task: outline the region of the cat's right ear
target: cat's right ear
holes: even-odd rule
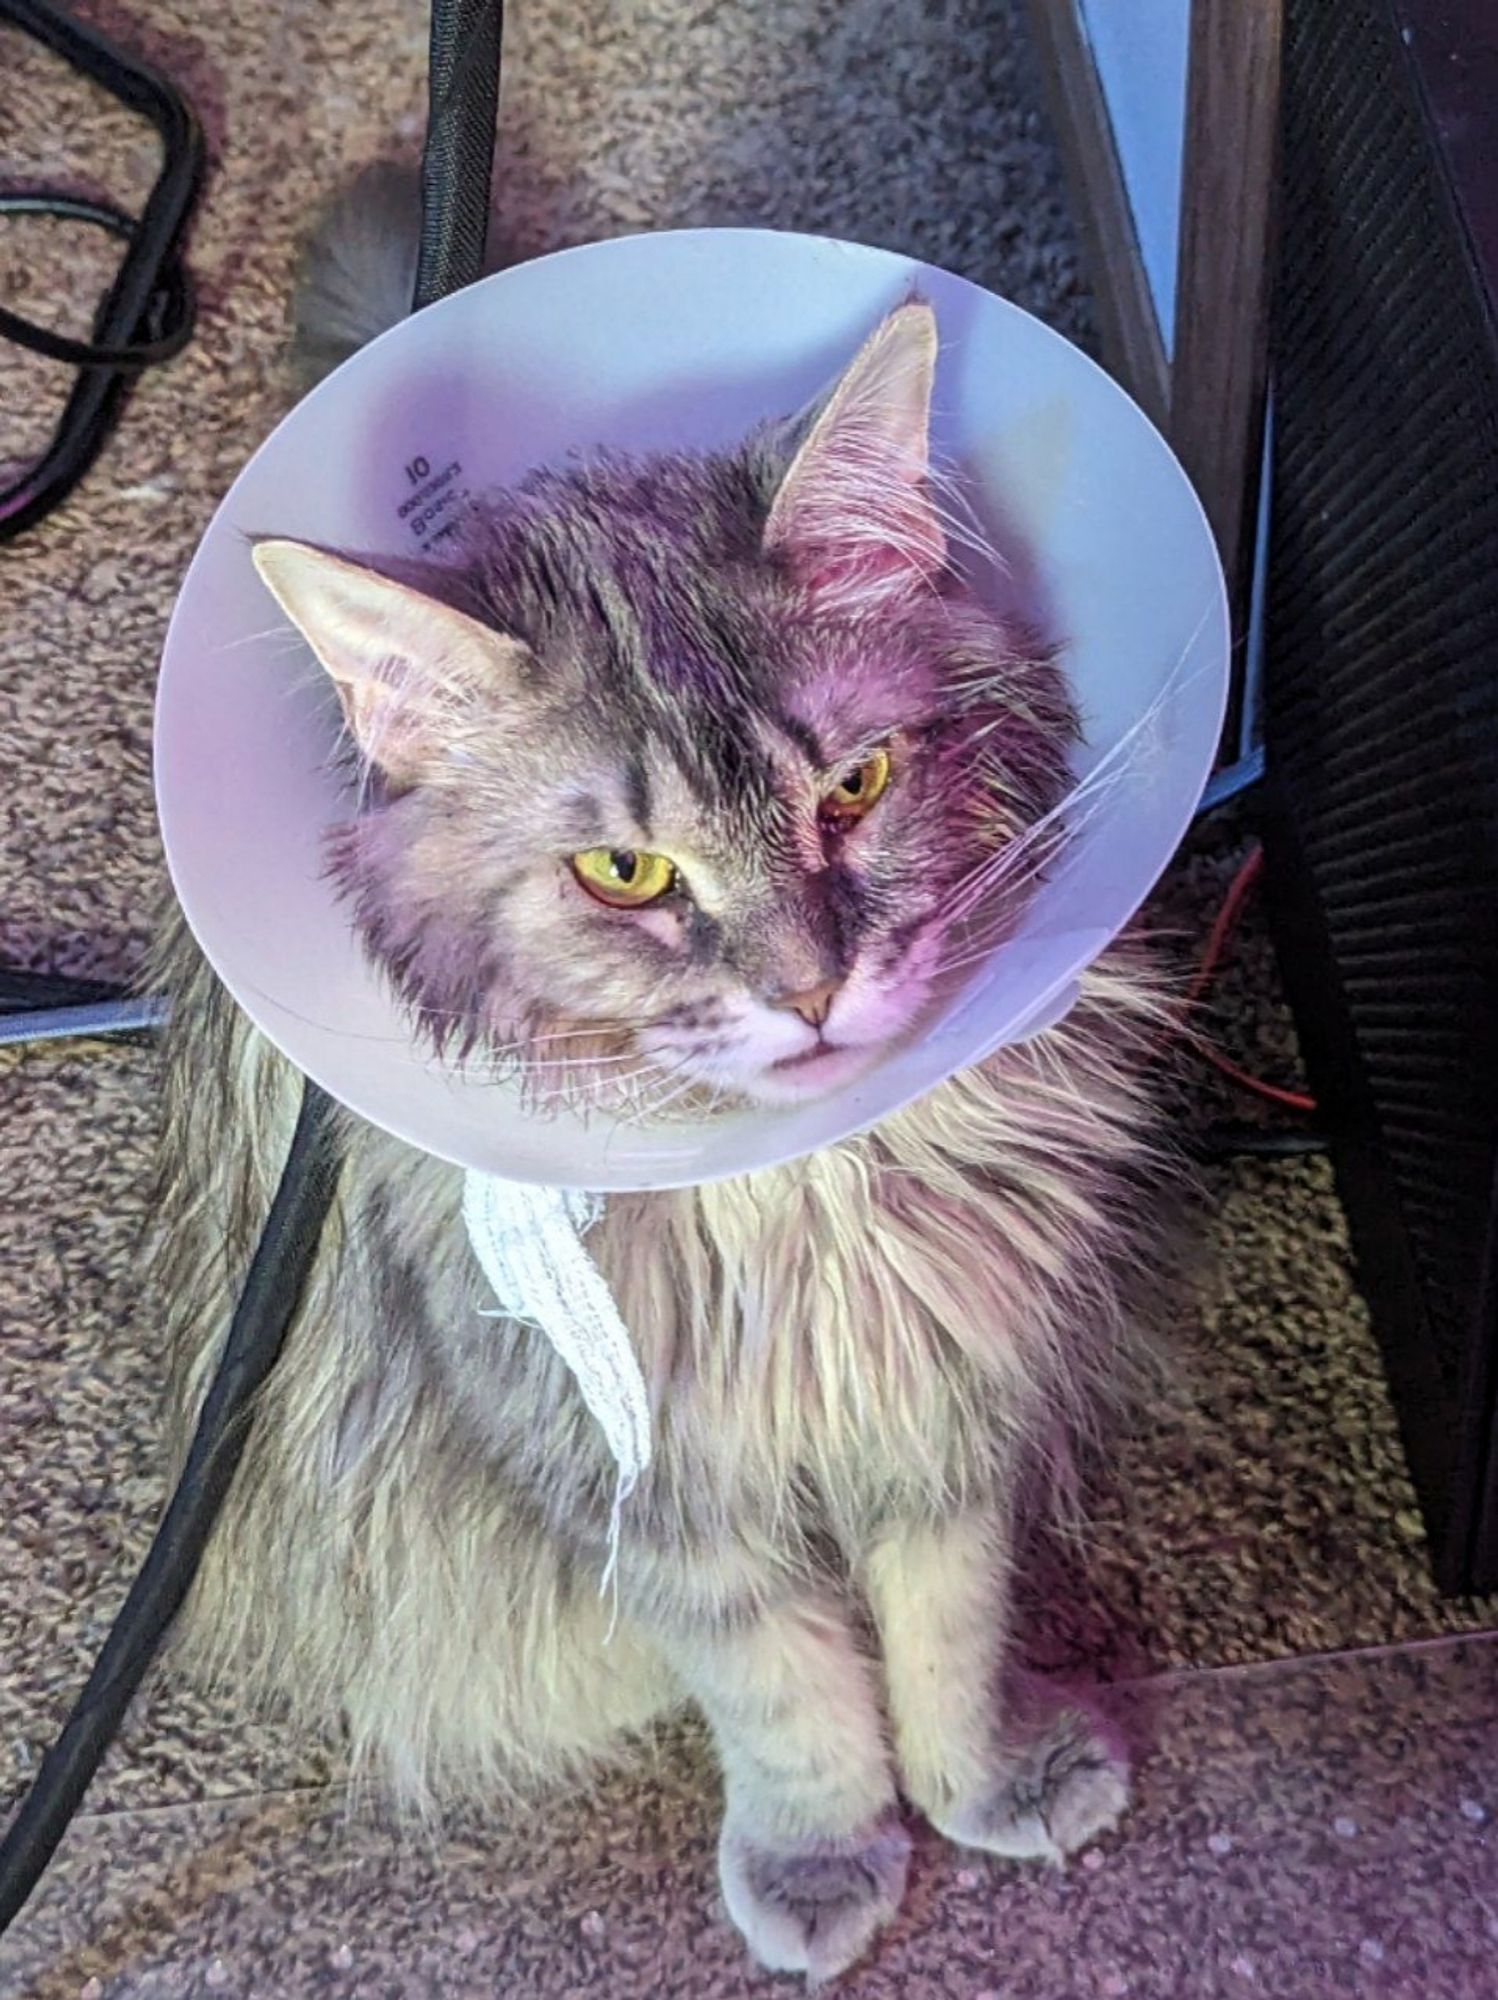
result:
[[[417,782],[466,720],[486,701],[515,689],[529,656],[525,647],[439,600],[344,558],[299,542],[279,538],[256,541],[251,551],[258,574],[306,640],[336,686],[348,726],[363,755],[400,788]]]
[[[869,338],[817,412],[775,495],[763,537],[766,551],[780,556],[815,593],[847,607],[876,608],[907,593],[928,591],[947,562],[946,540],[929,484],[929,420],[937,346],[936,318],[928,302],[914,298],[890,314]]]

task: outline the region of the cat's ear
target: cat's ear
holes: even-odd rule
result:
[[[810,587],[854,605],[927,586],[946,563],[946,541],[929,488],[929,414],[937,346],[936,318],[928,304],[914,299],[889,315],[864,345],[819,410],[776,494],[765,531],[765,548],[784,555]]]
[[[515,689],[528,656],[524,646],[426,593],[314,547],[283,538],[255,542],[251,553],[259,575],[307,641],[335,684],[350,731],[364,756],[399,787],[415,783],[440,754],[455,722],[482,704]]]

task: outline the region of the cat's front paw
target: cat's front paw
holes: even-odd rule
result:
[[[727,1909],[758,1961],[770,1971],[803,1972],[813,1984],[831,1978],[853,1963],[897,1910],[904,1894],[911,1839],[903,1826],[891,1816],[860,1837],[785,1849],[764,1843],[730,1819],[725,1822],[720,1843],[720,1876]]]
[[[1073,1708],[1056,1714],[1039,1734],[1014,1748],[996,1779],[970,1802],[940,1817],[938,1829],[956,1842],[1008,1858],[1063,1860],[1115,1826],[1130,1801],[1128,1761],[1100,1719]]]

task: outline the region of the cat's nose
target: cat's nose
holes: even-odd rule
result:
[[[819,1030],[827,1019],[834,1001],[844,982],[840,979],[831,979],[805,990],[780,994],[771,998],[769,1004],[779,1009],[794,1012],[808,1025]]]

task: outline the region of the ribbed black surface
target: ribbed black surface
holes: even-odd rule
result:
[[[1491,1437],[1492,1293],[1487,1290],[1498,1148],[1498,363],[1486,301],[1430,138],[1407,50],[1382,0],[1288,0],[1282,270],[1277,310],[1275,515],[1266,682],[1268,747],[1282,814],[1276,863],[1293,878],[1282,896],[1281,942],[1316,1081],[1340,1131],[1344,1192],[1372,1306],[1404,1404],[1407,1439],[1447,1582],[1468,1577]]]
[[[496,114],[500,81],[503,19],[503,0],[433,0],[429,48],[428,124],[421,169],[422,223],[414,303],[416,309],[478,280],[483,271],[489,220]]]

